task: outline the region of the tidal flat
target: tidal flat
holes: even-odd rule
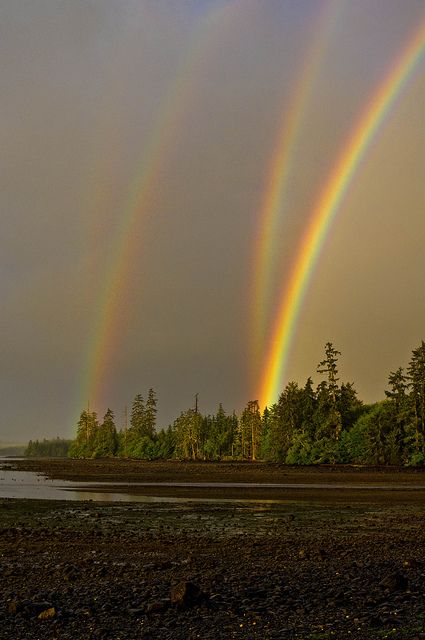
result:
[[[136,640],[257,638],[328,639],[425,638],[425,473],[413,469],[287,468],[278,465],[210,463],[141,463],[126,461],[23,461],[15,464],[57,478],[90,481],[193,483],[229,482],[263,484],[263,488],[226,490],[213,488],[166,487],[160,497],[178,495],[189,499],[178,502],[112,502],[0,499],[0,547],[1,559],[0,638],[21,640],[78,639]],[[269,484],[285,485],[284,489],[270,489]]]

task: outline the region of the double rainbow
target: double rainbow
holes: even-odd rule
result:
[[[354,178],[363,158],[377,135],[391,109],[423,59],[425,48],[425,17],[420,26],[411,39],[372,98],[368,106],[355,127],[336,164],[319,198],[301,242],[290,275],[282,293],[271,336],[271,340],[267,352],[258,396],[261,406],[269,406],[276,401],[281,388],[301,308],[324,244],[345,195]]]
[[[314,36],[305,56],[292,91],[292,100],[282,116],[278,134],[268,173],[267,182],[260,210],[258,230],[255,246],[252,301],[253,305],[251,314],[253,323],[252,334],[253,338],[252,369],[255,370],[264,346],[264,336],[270,304],[272,275],[277,266],[277,245],[275,238],[279,236],[279,228],[285,208],[285,198],[290,178],[292,173],[294,154],[311,94],[318,77],[320,68],[328,46],[331,34],[343,5],[339,0],[333,0],[320,6],[320,11],[314,20]]]
[[[86,355],[78,398],[79,407],[89,404],[95,406],[102,402],[107,379],[111,369],[111,364],[130,305],[127,294],[130,280],[129,275],[134,256],[140,251],[140,224],[154,211],[160,175],[170,151],[174,148],[193,93],[193,89],[206,57],[216,41],[217,35],[234,22],[241,0],[229,0],[210,9],[202,18],[179,66],[179,70],[162,103],[162,108],[158,114],[146,145],[142,149],[135,173],[129,189],[127,198],[120,210],[120,226],[103,280],[103,286],[95,302],[94,322],[86,350]]]

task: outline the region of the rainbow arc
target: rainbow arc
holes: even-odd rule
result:
[[[376,91],[352,132],[337,161],[317,202],[299,246],[291,271],[283,289],[271,334],[271,338],[266,354],[258,396],[261,406],[269,406],[275,402],[281,389],[301,309],[325,242],[345,196],[358,171],[362,161],[399,97],[423,59],[425,50],[425,18]]]
[[[126,315],[124,310],[128,305],[129,275],[134,256],[140,251],[141,224],[154,210],[158,179],[171,150],[175,147],[184,120],[187,114],[198,75],[208,55],[213,51],[217,36],[234,23],[241,0],[230,0],[224,3],[214,6],[202,17],[199,24],[182,60],[174,81],[169,88],[152,128],[149,139],[142,149],[128,193],[120,211],[121,222],[103,279],[103,285],[95,302],[94,322],[88,342],[78,400],[80,407],[88,404],[97,405],[102,399],[107,378],[111,370],[111,363],[119,340],[120,332],[125,330],[124,326]]]

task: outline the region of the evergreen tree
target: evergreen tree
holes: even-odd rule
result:
[[[261,430],[262,424],[258,401],[249,401],[243,412],[239,423],[240,429],[241,455],[243,459],[247,459],[256,460],[258,453],[261,436]]]
[[[101,425],[97,430],[95,445],[95,448],[93,454],[94,457],[111,457],[116,455],[118,447],[118,439],[117,432],[114,420],[114,415],[112,410],[108,408]]]
[[[388,401],[384,400],[375,404],[372,410],[360,417],[358,423],[362,429],[364,452],[365,457],[364,462],[376,465],[401,464],[402,460],[402,451],[400,445],[399,432],[398,427],[394,420],[391,405]]]
[[[302,412],[302,392],[299,388],[297,383],[292,381],[287,384],[284,390],[280,395],[277,403],[271,407],[269,420],[270,422],[270,431],[271,449],[273,453],[273,459],[277,461],[284,461],[288,451],[291,446],[295,433],[301,429],[303,415]]]
[[[203,457],[207,459],[213,459],[217,460],[227,456],[231,456],[234,437],[234,421],[233,416],[228,416],[225,411],[221,403],[220,403],[216,414],[212,416],[204,416],[201,429],[201,446]]]
[[[363,403],[358,398],[353,383],[342,383],[338,395],[337,407],[341,417],[341,425],[343,430],[347,430],[351,428],[363,411]]]
[[[412,355],[407,372],[410,390],[410,397],[414,418],[416,449],[421,452],[424,443],[425,427],[425,342],[423,340],[420,346],[412,351]]]
[[[99,425],[96,412],[92,412],[88,409],[81,412],[77,427],[77,434],[76,439],[71,446],[68,454],[70,457],[87,458],[92,457],[95,450],[95,447],[97,432]]]
[[[234,410],[232,414],[228,419],[229,427],[229,450],[228,454],[234,459],[237,455],[237,446],[239,427],[239,418]]]
[[[57,437],[53,439],[44,439],[40,442],[39,440],[32,441],[30,440],[27,447],[24,452],[24,455],[28,457],[67,457],[70,446],[72,441]]]
[[[157,436],[155,448],[155,457],[162,459],[170,459],[174,456],[175,452],[176,445],[175,438],[175,434],[173,429],[170,425],[167,430],[161,429]]]
[[[261,417],[262,423],[261,435],[260,444],[260,456],[262,460],[274,460],[273,449],[273,445],[271,435],[271,413],[268,407],[266,406]]]
[[[143,396],[141,394],[137,394],[133,402],[131,411],[129,435],[132,441],[136,441],[145,435],[144,429],[145,415],[145,408]]]
[[[325,347],[325,359],[319,363],[317,370],[318,373],[326,375],[327,379],[326,383],[320,385],[320,398],[322,406],[322,411],[326,407],[326,421],[323,426],[329,436],[336,440],[339,439],[342,428],[342,420],[340,412],[338,408],[338,397],[339,393],[338,380],[338,372],[337,365],[339,352],[333,347],[332,343],[328,342]]]
[[[142,422],[143,426],[142,431],[144,436],[146,436],[152,439],[154,437],[156,426],[157,404],[157,399],[154,391],[151,387],[148,392],[148,396]]]
[[[307,436],[309,440],[313,440],[315,436],[315,416],[317,409],[317,401],[315,392],[313,388],[313,382],[311,377],[308,377],[304,387],[302,390],[300,398],[301,412],[301,431]]]
[[[388,411],[391,411],[392,420],[397,429],[395,437],[400,460],[407,462],[415,449],[416,435],[416,426],[412,418],[411,406],[408,393],[407,377],[404,373],[404,369],[400,367],[394,372],[390,372],[388,383],[390,388],[384,392],[388,399]]]
[[[404,369],[400,367],[394,372],[390,372],[388,382],[390,389],[385,391],[385,395],[390,399],[394,406],[397,415],[404,416],[406,408],[407,390],[408,390],[407,383],[408,378],[404,373]]]
[[[201,457],[201,436],[202,416],[193,408],[181,413],[181,414],[175,421],[173,427],[175,435],[175,453],[176,457],[184,459],[197,459]]]

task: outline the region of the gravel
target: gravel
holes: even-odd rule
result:
[[[111,503],[4,500],[0,500],[0,638],[9,640],[90,639],[120,640],[254,639],[330,639],[425,638],[425,511],[423,505],[383,504],[326,504],[302,502],[274,503]]]

